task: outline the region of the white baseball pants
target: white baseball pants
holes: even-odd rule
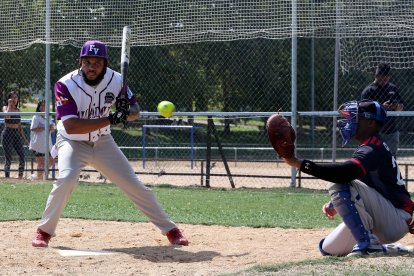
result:
[[[176,227],[175,223],[171,221],[169,217],[160,205],[152,191],[143,184],[133,170],[127,159],[116,144],[112,136],[110,135],[101,136],[99,140],[95,142],[79,141],[73,141],[65,138],[58,134],[56,144],[58,151],[58,163],[59,175],[56,181],[54,181],[52,190],[49,195],[45,209],[40,224],[37,226],[42,230],[54,236],[60,216],[69,199],[71,194],[79,183],[79,178],[81,169],[88,165],[92,166],[113,183],[115,183],[127,196],[150,220],[155,225],[164,233]]]
[[[359,180],[355,180],[350,187],[352,198],[354,202],[365,228],[377,236],[382,244],[393,243],[404,237],[408,232],[408,227],[406,220],[410,218],[410,214],[400,209],[395,208],[390,201],[386,199],[374,189],[368,186]],[[337,228],[326,237],[323,243],[322,248],[324,251],[334,256],[343,256],[349,254],[352,250],[356,242],[348,227],[342,222]]]

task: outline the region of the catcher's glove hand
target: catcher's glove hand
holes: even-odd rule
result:
[[[327,218],[331,220],[335,218],[334,217],[337,213],[332,203],[333,202],[327,202],[329,203],[325,203],[322,207],[322,211]]]
[[[266,127],[269,139],[273,147],[277,153],[279,157],[284,158],[290,158],[294,156],[295,147],[294,142],[295,144],[296,135],[294,130],[291,125],[285,117],[279,114],[273,114],[267,121]]]

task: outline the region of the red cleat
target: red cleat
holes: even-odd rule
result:
[[[48,244],[51,238],[51,235],[45,232],[40,229],[37,229],[36,235],[32,242],[32,246],[35,247],[48,247]]]
[[[182,233],[178,228],[174,228],[166,233],[167,237],[171,244],[176,245],[182,245],[187,246],[189,243],[189,241],[184,237]]]

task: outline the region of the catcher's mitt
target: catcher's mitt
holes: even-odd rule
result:
[[[279,114],[273,114],[267,121],[266,127],[269,139],[273,147],[277,153],[281,158],[290,158],[294,156],[295,147],[294,143],[296,138],[295,132],[288,120],[283,116]]]

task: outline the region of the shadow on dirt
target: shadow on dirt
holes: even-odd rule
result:
[[[102,249],[105,252],[110,252],[126,254],[130,255],[137,259],[144,260],[157,263],[178,262],[184,263],[201,262],[210,261],[214,258],[218,256],[225,257],[237,257],[249,254],[246,253],[228,256],[223,256],[219,253],[214,251],[206,251],[192,252],[180,250],[181,246],[146,246],[144,247],[116,248]],[[55,247],[56,249],[65,250],[80,250],[76,249],[67,247]]]

